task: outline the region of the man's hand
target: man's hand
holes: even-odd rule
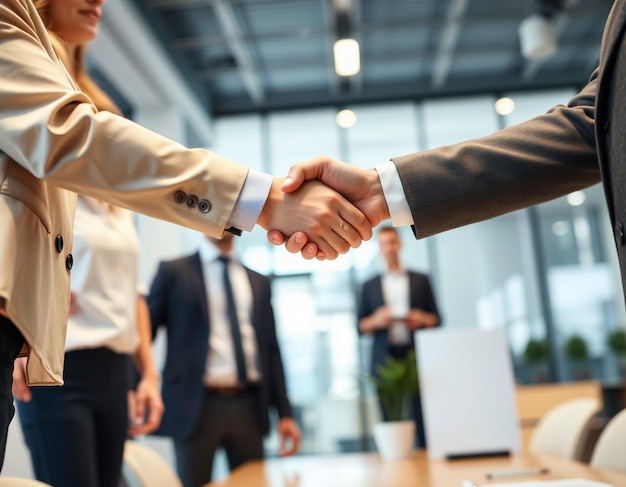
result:
[[[30,402],[32,398],[32,394],[26,380],[26,375],[25,368],[26,370],[27,357],[21,357],[14,360],[14,365],[12,389],[13,395],[19,400],[23,402]]]
[[[301,438],[301,434],[296,421],[292,418],[284,417],[279,420],[278,427],[280,439],[280,451],[279,453],[281,457],[293,455],[298,451]]]
[[[380,306],[370,315],[361,319],[359,322],[359,329],[362,333],[369,334],[378,330],[387,329],[390,327],[394,320],[394,319],[391,307],[387,306]]]
[[[384,220],[390,217],[387,205],[377,173],[374,169],[370,170],[365,170],[325,156],[320,156],[308,161],[292,166],[281,188],[284,192],[291,192],[296,190],[307,180],[317,179],[340,193],[362,211],[372,227]],[[315,248],[311,243],[315,243],[311,238],[305,239],[311,235],[294,234],[286,241],[286,232],[274,231],[279,229],[273,227],[268,233],[268,240],[275,245],[280,245],[284,243],[288,251],[293,253],[301,252],[304,258],[312,259],[313,255],[322,260],[325,256],[324,248]]]
[[[378,175],[374,169],[365,170],[326,156],[319,156],[313,159],[292,166],[281,188],[284,192],[291,192],[297,190],[304,181],[316,179],[321,181],[328,186],[340,193],[364,213],[372,226],[376,226],[382,221],[390,217],[389,211]]]
[[[151,433],[159,427],[164,410],[164,406],[162,400],[159,388],[158,377],[151,376],[142,378],[137,387],[137,391],[128,391],[128,407],[129,421],[130,425],[128,429],[129,435],[136,436]]]
[[[318,181],[301,181],[297,187],[286,193],[280,190],[285,178],[278,178],[273,181],[268,198],[257,223],[267,230],[278,230],[280,234],[290,236],[299,231],[294,237],[294,245],[300,246],[298,251],[302,250],[307,241],[316,245],[326,259],[334,259],[340,254],[346,253],[349,249],[359,247],[362,241],[372,237],[372,229],[367,217],[340,194]],[[303,235],[306,236],[301,244],[296,241],[298,237],[302,239]],[[302,255],[309,259],[315,255]]]

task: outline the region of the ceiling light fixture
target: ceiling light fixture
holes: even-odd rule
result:
[[[505,116],[511,114],[515,109],[515,102],[511,98],[507,97],[500,97],[495,103],[495,110],[498,115]]]
[[[567,196],[567,201],[569,205],[574,206],[581,206],[586,200],[586,196],[584,192],[582,191],[574,191]]]
[[[519,26],[519,37],[521,53],[526,60],[540,60],[548,57],[555,53],[557,49],[557,45],[553,19],[556,13],[562,9],[562,0],[537,0],[532,6],[532,10],[529,16],[524,19]]]
[[[336,122],[339,127],[344,128],[348,128],[353,127],[357,120],[357,115],[353,110],[347,109],[343,109],[338,112],[336,116]]]
[[[522,54],[527,60],[543,59],[553,55],[557,48],[553,25],[550,19],[538,14],[533,14],[522,21],[519,28],[520,47]]]
[[[340,76],[352,76],[357,74],[360,70],[360,54],[358,42],[355,39],[346,38],[340,39],[335,42],[333,48],[335,72]]]

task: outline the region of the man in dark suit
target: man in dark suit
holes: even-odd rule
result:
[[[389,226],[379,228],[378,239],[380,252],[385,262],[385,272],[363,283],[358,310],[358,329],[361,334],[373,334],[371,373],[376,375],[378,366],[382,364],[389,355],[395,358],[404,358],[410,350],[414,350],[414,331],[423,328],[435,327],[441,323],[434,295],[427,275],[405,269],[400,260],[401,240],[396,229]],[[413,398],[411,416],[416,422],[416,447],[426,447],[420,397],[419,393]],[[386,412],[381,408],[384,417]]]
[[[198,487],[211,481],[214,452],[221,446],[225,449],[230,468],[234,468],[249,460],[264,458],[263,437],[269,430],[269,407],[275,408],[280,418],[278,427],[281,440],[281,455],[290,455],[297,451],[300,439],[300,431],[293,417],[286,390],[283,366],[276,335],[269,279],[241,265],[232,254],[233,234],[225,234],[222,240],[207,237],[196,254],[176,260],[161,263],[152,284],[148,300],[154,335],[159,325],[167,328],[167,355],[163,373],[162,393],[166,411],[157,434],[173,437],[178,473],[186,487]]]

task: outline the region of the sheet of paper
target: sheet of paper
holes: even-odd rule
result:
[[[513,453],[520,450],[520,432],[510,351],[504,327],[487,330],[472,327],[442,328],[420,330],[415,336],[421,397],[429,459],[443,458],[453,456]]]
[[[615,487],[609,484],[583,479],[563,479],[559,480],[529,481],[522,482],[486,484],[484,487]]]

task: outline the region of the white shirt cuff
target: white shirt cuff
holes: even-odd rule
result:
[[[247,176],[232,214],[226,226],[231,227],[250,232],[254,227],[266,202],[271,186],[273,179],[271,175],[250,169]]]
[[[389,162],[375,166],[375,170],[377,171],[389,210],[393,226],[413,225],[414,221],[408,204],[396,166],[391,160]]]

